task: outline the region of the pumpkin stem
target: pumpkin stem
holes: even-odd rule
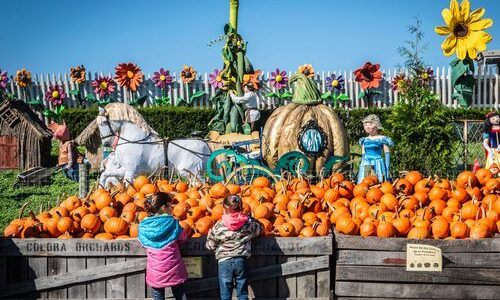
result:
[[[297,73],[292,75],[289,80],[289,84],[295,83],[294,94],[292,100],[293,103],[302,104],[318,104],[322,102],[320,92],[317,87],[315,82],[302,73]]]

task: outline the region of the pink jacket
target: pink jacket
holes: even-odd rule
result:
[[[159,288],[169,287],[183,283],[189,278],[180,253],[179,246],[187,239],[186,233],[174,218],[170,216],[162,216],[146,218],[139,224],[139,240],[146,249],[147,256],[146,283],[152,287]]]

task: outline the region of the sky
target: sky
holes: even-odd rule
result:
[[[24,67],[36,74],[69,72],[70,67],[82,64],[92,72],[113,72],[116,65],[122,62],[135,62],[146,73],[151,73],[162,67],[178,73],[184,64],[191,65],[200,72],[209,72],[222,66],[221,54],[222,42],[209,47],[207,44],[221,35],[229,17],[229,0],[149,0],[145,1],[117,0],[89,0],[81,1],[59,0],[0,0],[0,18],[4,25],[0,35],[0,69],[12,73]],[[238,31],[248,43],[247,55],[255,68],[270,71],[276,68],[294,70],[301,64],[310,63],[318,71],[354,70],[367,61],[381,64],[381,69],[392,69],[404,61],[395,50],[411,37],[407,26],[414,23],[417,16],[421,19],[424,42],[428,47],[423,56],[428,66],[439,67],[447,66],[452,59],[443,55],[440,46],[444,38],[434,33],[434,27],[444,25],[440,10],[449,7],[449,0],[279,0],[240,0]],[[471,0],[471,9],[483,7],[487,10],[484,17],[494,19],[494,25],[486,31],[493,36],[493,41],[487,45],[489,50],[500,49],[500,0]]]

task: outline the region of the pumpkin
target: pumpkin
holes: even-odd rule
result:
[[[437,217],[431,225],[431,229],[432,235],[434,238],[441,239],[448,237],[449,233],[449,222],[446,218],[442,217],[438,218]]]
[[[201,218],[195,223],[195,227],[198,233],[199,233],[202,235],[207,235],[210,229],[214,224],[214,223],[213,219],[209,216],[206,216]]]
[[[115,236],[124,235],[129,229],[129,225],[125,220],[118,217],[112,217],[107,220],[104,224],[104,228],[105,232],[109,233]]]
[[[478,182],[478,180],[474,173],[470,171],[463,171],[457,176],[456,183],[458,187],[467,188],[471,188],[476,186]]]
[[[94,236],[95,239],[104,240],[111,240],[113,239],[113,235],[109,233],[105,232],[104,233],[100,233]]]
[[[379,188],[371,188],[366,194],[366,198],[365,196],[366,201],[370,204],[374,204],[380,202],[381,199],[384,194]]]
[[[364,222],[360,227],[359,232],[361,236],[365,237],[372,236],[376,236],[377,234],[377,226],[372,222]]]
[[[409,181],[413,186],[417,184],[419,181],[423,179],[423,175],[418,171],[410,171],[405,177],[405,179]]]
[[[295,232],[295,228],[291,223],[287,222],[286,222],[282,224],[278,227],[278,229],[279,235],[282,237],[288,237],[293,236]]]
[[[357,223],[355,222],[351,216],[345,214],[340,216],[339,216],[336,223],[336,230],[340,233],[342,233],[350,235],[356,235],[359,231],[359,227]]]
[[[150,183],[149,179],[146,176],[142,175],[141,175],[134,179],[134,181],[133,186],[135,190],[136,191],[140,191],[141,188],[146,184]]]
[[[349,147],[347,133],[341,120],[330,108],[322,103],[321,95],[314,81],[301,74],[296,74],[290,77],[289,84],[296,82],[292,103],[276,108],[266,122],[262,134],[262,153],[270,168],[274,169],[279,158],[290,151],[311,151],[308,157],[310,164],[310,169],[319,174],[329,158],[333,156],[349,156]],[[314,134],[316,138],[325,139],[319,144],[315,144],[316,147],[309,147],[305,132]],[[313,152],[318,148],[319,152]]]
[[[117,210],[112,207],[108,206],[106,206],[101,209],[99,213],[99,216],[102,222],[105,222],[110,218],[119,216]]]
[[[71,232],[73,231],[74,227],[73,219],[72,219],[69,217],[62,217],[58,220],[57,227],[58,231],[62,233]]]
[[[272,232],[273,228],[273,224],[267,219],[258,219],[258,221],[262,224],[263,228],[263,233],[264,235],[268,235]]]
[[[302,237],[312,237],[316,236],[316,232],[314,228],[311,226],[306,226],[300,231],[299,236]]]
[[[429,234],[429,232],[428,228],[424,227],[413,227],[408,233],[407,238],[410,239],[424,239],[428,238]]]
[[[392,223],[390,222],[386,222],[386,218],[382,216],[381,220],[382,221],[378,224],[376,232],[378,237],[392,237],[396,235],[396,231]]]
[[[187,183],[182,181],[179,181],[175,183],[175,190],[179,193],[184,193],[188,191],[189,187]]]
[[[394,227],[396,232],[395,231],[396,236],[401,237],[407,236],[407,235],[411,228],[411,223],[409,219],[408,218],[397,215],[397,218],[394,219],[392,223]]]
[[[114,200],[113,199],[109,193],[110,192],[105,191],[100,193],[94,199],[95,204],[98,210],[100,210],[105,207],[108,206],[114,206],[113,203]]]
[[[209,190],[210,197],[211,196],[215,198],[223,198],[230,193],[226,186],[223,184],[219,182],[219,183],[214,184]]]
[[[145,195],[148,195],[153,194],[159,191],[157,187],[154,184],[150,183],[146,183],[141,187],[139,191]]]
[[[83,215],[81,222],[80,221],[80,226],[83,230],[91,233],[94,234],[98,232],[101,226],[101,221],[99,217],[95,214],[88,214],[84,216]]]
[[[475,172],[475,175],[480,185],[485,185],[487,181],[493,177],[493,175],[490,170],[485,168],[481,168]]]
[[[68,211],[71,211],[81,206],[82,205],[82,201],[76,196],[70,196],[60,204],[61,207],[65,207]]]
[[[413,186],[408,180],[404,179],[399,179],[395,184],[395,189],[400,193],[402,193],[406,195],[410,195],[411,194],[413,190]]]

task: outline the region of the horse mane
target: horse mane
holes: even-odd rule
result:
[[[157,136],[160,136],[154,129],[147,124],[143,116],[133,107],[127,104],[123,103],[115,102],[116,103],[111,103],[105,106],[106,113],[108,117],[112,121],[128,121],[133,123],[142,129],[147,133],[151,133]],[[101,122],[98,120],[99,124]]]

